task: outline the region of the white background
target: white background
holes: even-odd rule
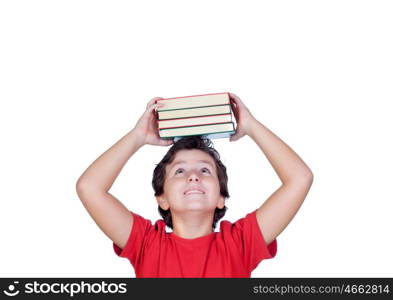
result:
[[[71,277],[78,276],[107,277],[134,277],[135,273],[129,261],[114,254],[111,241],[103,234],[85,210],[75,191],[76,180],[93,161],[133,128],[149,100],[154,97],[172,97],[229,91],[238,95],[257,119],[289,145],[313,171],[314,183],[303,205],[291,223],[278,238],[278,252],[276,258],[262,261],[251,277],[372,277],[393,275],[392,205],[392,114],[391,103],[393,96],[393,4],[389,1],[144,1],[0,1],[0,123],[1,133],[0,178],[1,190],[0,213],[0,277]],[[258,146],[247,136],[234,143],[222,139],[213,141],[228,169],[230,195],[226,220],[235,221],[259,207],[280,185],[279,178]],[[156,146],[145,146],[129,159],[110,191],[130,209],[154,222],[160,218],[151,185],[153,169],[168,149]]]

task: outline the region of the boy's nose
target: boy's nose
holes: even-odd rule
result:
[[[189,176],[188,181],[192,182],[190,181],[199,181],[199,177],[194,173],[193,173]]]

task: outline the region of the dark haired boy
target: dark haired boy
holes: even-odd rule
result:
[[[128,258],[135,270],[136,277],[250,277],[252,272],[262,260],[272,258],[276,255],[277,247],[276,237],[281,233],[293,218],[303,202],[313,182],[313,175],[310,169],[294,151],[268,129],[255,119],[239,97],[230,93],[231,104],[237,121],[236,133],[229,140],[235,141],[246,135],[255,141],[270,162],[283,184],[260,207],[233,223],[225,220],[221,221],[219,231],[215,232],[216,223],[224,216],[226,210],[225,201],[229,196],[226,170],[217,151],[213,148],[209,140],[199,136],[185,137],[176,142],[160,139],[157,132],[155,111],[160,104],[156,104],[157,98],[153,98],[147,105],[147,109],[132,130],[91,164],[79,179],[76,186],[78,195],[86,209],[100,228],[113,242],[114,250],[118,256]],[[129,210],[108,191],[127,161],[138,149],[147,144],[164,146],[173,145],[154,170],[152,183],[162,220],[157,220],[153,226],[151,221]],[[172,228],[174,232],[166,233],[165,226]]]

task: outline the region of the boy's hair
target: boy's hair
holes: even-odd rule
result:
[[[220,194],[226,198],[230,198],[227,185],[228,179],[225,165],[221,162],[219,153],[213,148],[212,143],[208,138],[201,136],[189,136],[182,138],[173,144],[166,154],[156,166],[153,173],[152,185],[155,192],[155,196],[159,196],[163,194],[164,190],[163,188],[166,174],[165,170],[167,165],[173,161],[177,152],[181,150],[188,150],[195,149],[203,151],[208,154],[214,159],[217,171],[220,188]],[[171,214],[170,209],[164,210],[158,205],[158,210],[168,227],[173,229],[172,217]],[[222,209],[216,207],[214,214],[212,227],[214,232],[217,223],[225,214],[227,207],[224,205]]]

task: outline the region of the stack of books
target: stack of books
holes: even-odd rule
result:
[[[173,139],[175,141],[185,136],[199,135],[204,136],[210,139],[217,138],[225,138],[235,133],[235,125],[230,103],[229,93],[219,93],[160,99],[156,101],[165,105],[157,109],[158,117],[157,119],[159,132],[159,136],[164,139]]]

